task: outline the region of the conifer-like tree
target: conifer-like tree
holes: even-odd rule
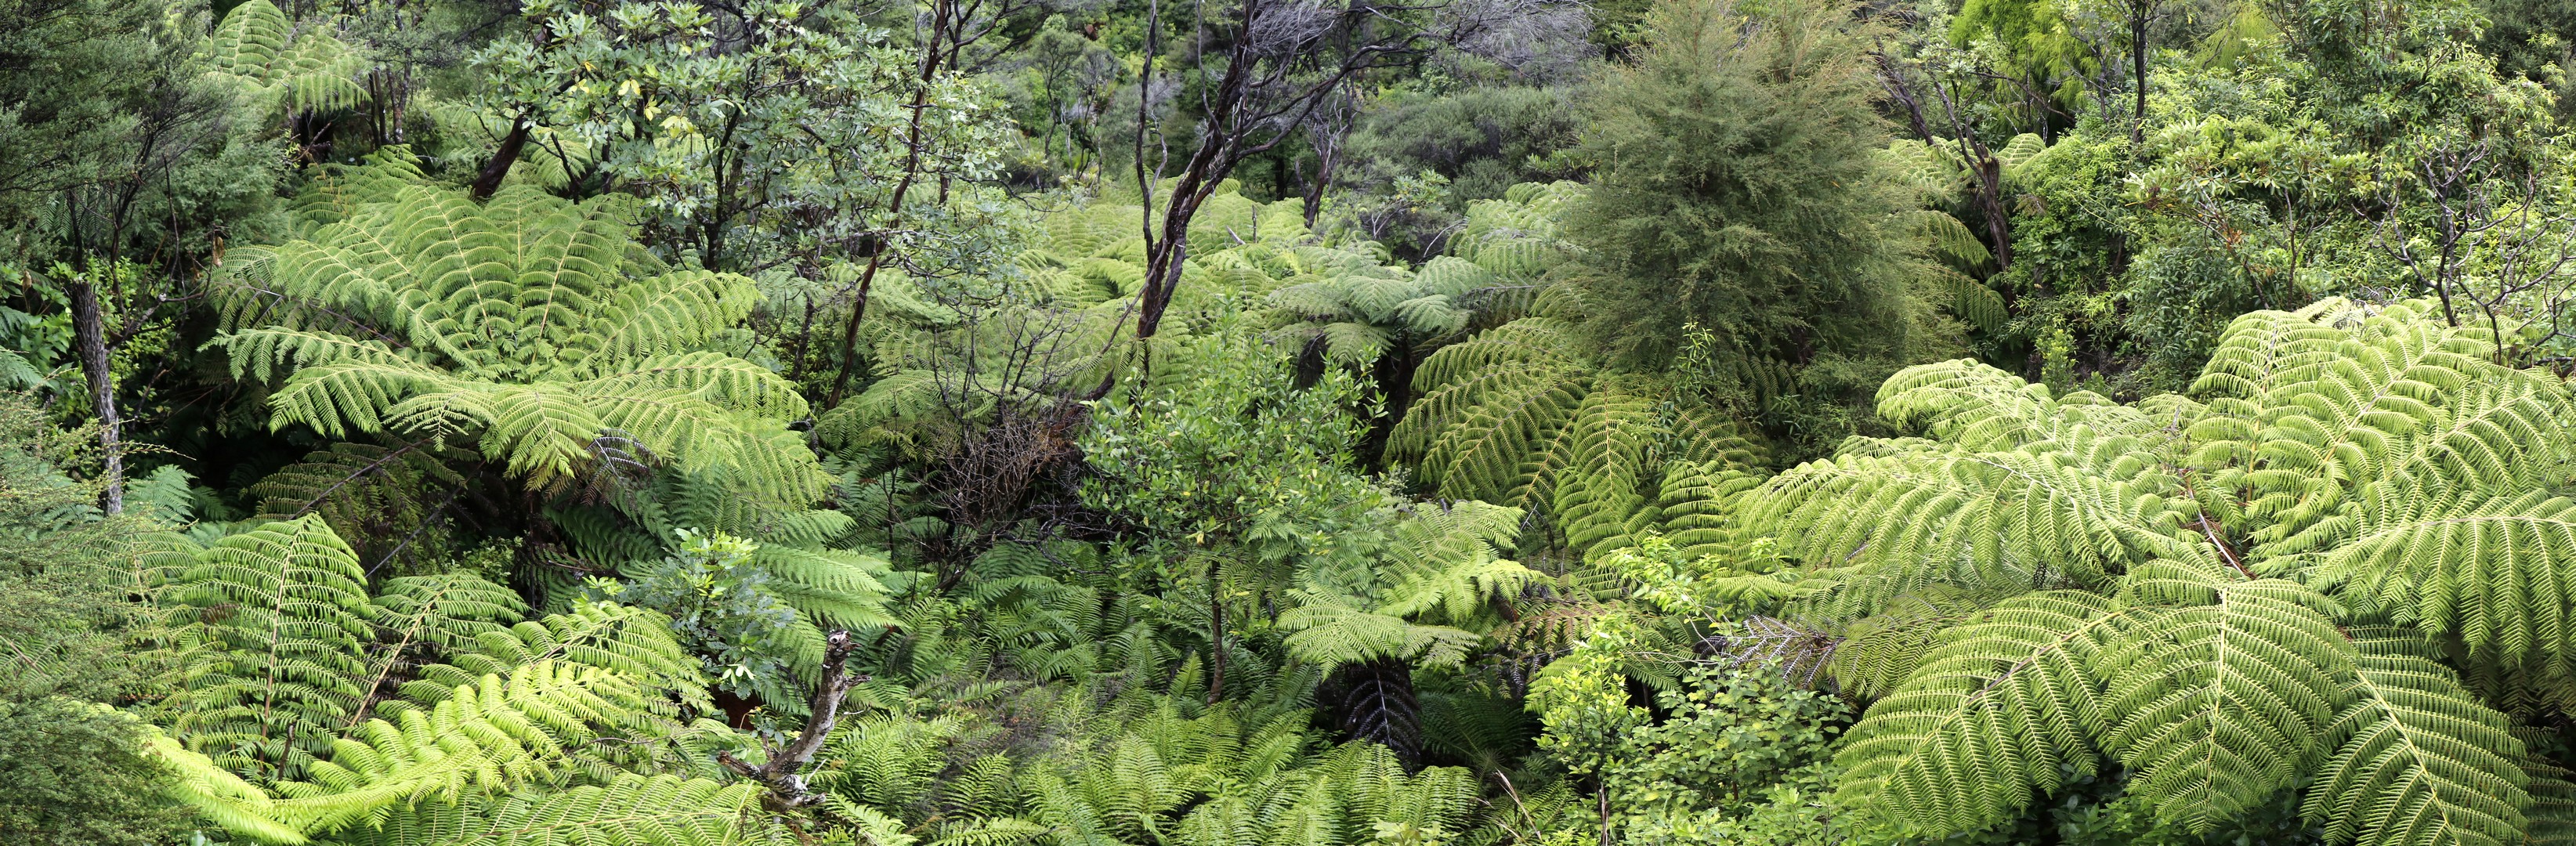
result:
[[[1647,23],[1651,38],[1632,64],[1614,66],[1599,85],[1582,150],[1597,169],[1589,195],[1568,221],[1568,235],[1588,249],[1583,280],[1594,328],[1618,364],[1662,363],[1679,350],[1686,322],[1707,328],[1747,357],[1804,366],[1824,356],[1885,357],[1902,350],[1920,269],[1906,254],[1907,239],[1891,231],[1899,205],[1880,171],[1878,152],[1887,142],[1886,126],[1872,104],[1879,93],[1864,63],[1868,41],[1841,4],[1800,0],[1752,8],[1725,0],[1672,0],[1658,4]]]

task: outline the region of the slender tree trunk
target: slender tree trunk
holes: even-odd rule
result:
[[[1207,701],[1211,704],[1222,700],[1226,665],[1225,646],[1225,615],[1222,600],[1222,587],[1220,583],[1221,567],[1217,561],[1211,559],[1208,572],[1208,580],[1210,592],[1211,641],[1210,682]]]
[[[2133,65],[2133,74],[2135,86],[2135,110],[2133,122],[2133,142],[2142,144],[2147,107],[2148,87],[2148,56],[2147,29],[2149,22],[2149,0],[2131,0],[2137,4],[2131,22]]]
[[[530,123],[524,116],[513,119],[512,129],[505,136],[492,156],[480,170],[470,189],[470,196],[478,202],[488,199],[498,189],[512,164],[518,159],[530,135]]]
[[[88,274],[73,276],[67,285],[74,325],[75,345],[90,395],[100,423],[104,486],[100,503],[102,510],[111,515],[122,513],[124,502],[124,468],[121,450],[121,423],[116,406],[115,393],[98,292]]]
[[[1303,198],[1304,223],[1311,229],[1315,226],[1319,214],[1321,200],[1334,175],[1339,156],[1339,142],[1328,146],[1318,146],[1318,166],[1316,175],[1306,188]]]
[[[817,310],[817,302],[809,295],[806,299],[803,318],[796,336],[796,345],[787,379],[792,383],[801,379],[807,365],[811,345],[814,320]]]
[[[856,648],[848,630],[835,630],[826,636],[826,652],[821,671],[809,698],[809,716],[801,732],[784,746],[771,750],[766,763],[755,767],[733,757],[729,752],[717,752],[717,762],[741,775],[763,784],[771,792],[768,801],[777,807],[789,809],[816,804],[822,798],[809,790],[801,772],[809,765],[837,723],[848,690],[855,685],[871,680],[868,675],[847,673],[846,662]]]
[[[1937,79],[1930,80],[1932,93],[1940,98],[1940,105],[1952,128],[1954,138],[1944,139],[1930,127],[1924,102],[1899,63],[1883,52],[1876,54],[1883,87],[1904,111],[1917,138],[1930,145],[1955,142],[1962,160],[1975,178],[1973,201],[1985,219],[1986,239],[1998,273],[2009,268],[2013,260],[2010,220],[2003,202],[2000,163],[1990,150],[1959,117],[1958,105]]]
[[[905,170],[892,193],[887,208],[899,221],[906,195],[920,172],[922,135],[927,93],[942,65],[939,44],[945,30],[951,5],[943,0],[934,7],[932,28],[919,69],[916,89],[909,106],[911,112],[906,137],[907,148]],[[840,344],[841,362],[825,407],[838,406],[854,375],[857,336],[870,297],[873,281],[891,247],[889,238],[880,237],[862,274],[853,304]]]

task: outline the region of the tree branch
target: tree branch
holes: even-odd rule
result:
[[[782,808],[796,808],[819,802],[820,796],[809,791],[801,774],[838,722],[838,712],[850,688],[871,678],[864,674],[850,675],[845,666],[855,646],[847,629],[831,631],[826,640],[827,648],[821,674],[809,700],[810,715],[798,736],[786,745],[771,751],[765,764],[755,767],[720,751],[717,756],[718,762],[741,776],[763,783],[771,793],[770,801]]]

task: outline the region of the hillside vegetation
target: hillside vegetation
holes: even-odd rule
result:
[[[1220,0],[0,0],[0,843],[40,846],[2517,846],[2576,837],[2576,146],[2564,128],[2576,15],[2527,0],[1971,0],[1855,5],[1817,0]]]

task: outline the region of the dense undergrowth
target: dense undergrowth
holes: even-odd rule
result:
[[[1060,0],[745,3],[0,0],[0,842],[38,844],[1125,846],[1691,846],[1695,844],[2526,844],[2576,839],[2576,406],[2567,320],[2576,273],[2576,172],[2558,122],[2573,19],[2515,0],[1837,4],[1794,0],[1125,3]]]

